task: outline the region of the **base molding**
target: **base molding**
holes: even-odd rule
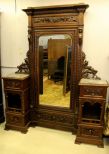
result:
[[[90,139],[83,137],[76,137],[75,143],[78,144],[84,143],[89,144],[97,145],[99,147],[103,148],[104,147],[103,140],[101,139],[97,140],[99,139],[94,139],[88,138]]]
[[[25,134],[27,133],[29,125],[29,122],[28,124],[24,126],[20,126],[9,124],[5,124],[5,130],[13,130],[20,131]]]

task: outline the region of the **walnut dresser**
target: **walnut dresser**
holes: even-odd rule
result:
[[[6,130],[11,129],[18,130],[26,134],[29,123],[29,75],[25,74],[18,74],[14,73],[16,74],[11,74],[5,77],[3,77],[4,87],[5,96],[6,116],[6,123],[5,128]]]
[[[98,145],[98,146],[103,147],[103,138],[102,138],[104,122],[104,115],[106,100],[107,89],[108,85],[107,81],[90,79],[81,79],[79,84],[80,88],[79,104],[78,121],[78,127],[77,134],[76,138],[75,143],[86,143]]]

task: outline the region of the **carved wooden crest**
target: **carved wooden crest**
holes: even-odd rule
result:
[[[86,56],[84,52],[80,53],[82,54],[82,78],[92,79],[90,78],[95,79],[99,79],[101,78],[96,75],[98,71],[96,70],[92,67],[88,65],[88,61],[86,60]]]
[[[30,73],[29,64],[29,50],[26,55],[26,58],[25,58],[23,63],[21,65],[17,66],[18,70],[16,73],[25,73],[29,74]]]

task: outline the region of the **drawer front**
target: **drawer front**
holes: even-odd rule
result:
[[[80,89],[80,96],[83,97],[97,97],[106,98],[106,88],[105,87],[101,87],[89,86],[81,86]]]
[[[24,116],[20,115],[8,114],[6,114],[6,122],[7,124],[11,124],[19,126],[24,126],[25,124],[25,120]]]
[[[87,126],[83,125],[85,126],[79,126],[78,131],[79,136],[85,137],[98,138],[102,138],[103,130],[102,125],[101,127]]]
[[[4,88],[7,89],[21,89],[22,87],[22,82],[18,80],[4,80]]]

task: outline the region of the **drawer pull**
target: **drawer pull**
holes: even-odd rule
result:
[[[19,120],[19,118],[17,117],[13,117],[13,121],[16,122],[20,121]]]
[[[95,95],[94,91],[91,95],[94,96],[95,96]]]
[[[89,134],[92,135],[93,135],[94,131],[93,129],[89,129]]]

